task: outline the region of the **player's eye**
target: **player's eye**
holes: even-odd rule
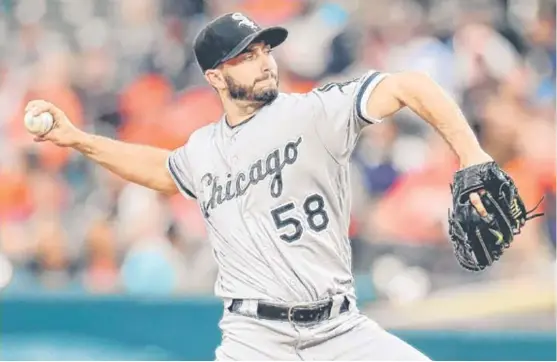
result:
[[[255,56],[254,55],[252,52],[249,52],[245,53],[244,59],[247,60],[253,60]]]

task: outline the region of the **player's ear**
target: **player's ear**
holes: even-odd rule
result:
[[[205,78],[208,83],[214,88],[218,90],[222,90],[226,88],[226,82],[225,82],[223,73],[220,70],[216,69],[210,69],[205,72]]]

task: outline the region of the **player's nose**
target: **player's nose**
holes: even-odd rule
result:
[[[263,53],[259,56],[260,62],[261,70],[263,73],[267,73],[270,72],[271,68],[271,59],[269,54]]]

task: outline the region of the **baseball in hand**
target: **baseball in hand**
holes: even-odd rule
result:
[[[31,112],[26,112],[24,119],[24,123],[27,130],[31,133],[38,136],[42,136],[49,132],[53,128],[54,120],[51,114],[47,112],[44,112],[39,115],[34,117]]]

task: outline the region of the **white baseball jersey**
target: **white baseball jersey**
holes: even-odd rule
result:
[[[360,78],[345,83],[332,83],[305,94],[279,94],[276,100],[262,108],[249,120],[235,127],[230,127],[224,117],[218,122],[195,131],[184,146],[175,150],[168,159],[167,166],[182,195],[196,198],[204,217],[219,271],[215,287],[216,295],[225,298],[262,299],[280,302],[307,302],[321,300],[339,293],[353,294],[350,245],[348,234],[350,213],[349,160],[361,129],[374,121],[366,115],[366,102],[372,90],[386,75],[373,70]]]

